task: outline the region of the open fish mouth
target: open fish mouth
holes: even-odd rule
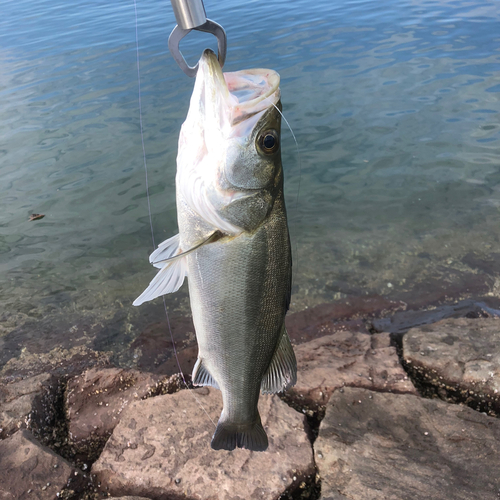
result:
[[[197,81],[198,88],[193,94],[193,98],[201,99],[205,105],[205,116],[214,115],[220,118],[220,125],[233,126],[264,111],[270,107],[277,104],[280,98],[280,76],[276,71],[259,68],[223,73],[216,55],[212,50],[206,48],[199,62]]]

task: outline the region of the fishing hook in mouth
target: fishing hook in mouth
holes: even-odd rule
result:
[[[170,51],[174,59],[185,74],[190,77],[195,77],[198,69],[198,63],[194,66],[189,66],[180,50],[179,45],[181,41],[187,34],[193,30],[205,32],[212,34],[217,38],[218,46],[218,60],[222,69],[225,62],[227,50],[227,38],[224,29],[217,23],[207,18],[202,0],[171,0],[172,5],[177,22],[177,24],[169,36],[168,45]]]

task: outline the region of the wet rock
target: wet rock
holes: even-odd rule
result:
[[[430,400],[410,395],[379,393],[357,388],[346,388],[343,394],[336,390],[331,398],[314,447],[316,461],[322,480],[322,500],[328,500],[348,498],[352,500],[469,500],[474,499],[497,500],[500,489],[500,420],[484,415],[464,406],[448,404],[438,400]]]
[[[150,324],[146,326],[132,343],[130,349],[137,361],[137,366],[140,370],[167,375],[171,375],[179,372],[178,361],[183,372],[190,374],[197,358],[197,347],[193,322],[191,317],[179,316],[172,316],[168,324],[164,321]],[[175,343],[177,355],[177,360],[172,345],[172,337]]]
[[[177,351],[177,356],[173,355],[164,362],[154,368],[153,372],[155,373],[167,375],[175,374],[179,372],[179,366],[182,371],[186,380],[191,380],[191,374],[198,357],[198,345],[194,345]]]
[[[53,404],[57,387],[57,380],[52,374],[44,374],[9,383],[0,384],[0,439],[4,439],[12,434],[21,428],[37,429],[51,424],[55,418],[55,410]]]
[[[32,364],[21,366],[27,371],[27,375],[36,375],[44,371],[38,371],[45,365],[51,364],[55,357],[66,358],[69,353],[84,352],[91,349],[94,340],[100,331],[105,330],[109,337],[109,319],[104,322],[94,314],[81,311],[77,313],[72,307],[70,314],[67,310],[63,311],[63,304],[69,304],[75,300],[67,294],[62,303],[54,304],[53,308],[33,305],[31,300],[27,300],[24,305],[16,306],[15,310],[32,309],[36,317],[31,316],[32,312],[24,311],[29,314],[21,314],[25,319],[13,322],[5,335],[0,336],[0,369],[10,360],[14,361],[26,359],[28,357],[32,359]],[[46,303],[51,298],[47,297],[41,301]]]
[[[369,327],[368,319],[392,315],[397,311],[404,311],[408,305],[401,301],[392,301],[378,295],[360,297],[353,296],[333,303],[325,303],[302,311],[287,315],[286,320],[287,331],[294,344],[299,344],[323,336],[332,334],[347,329],[354,331],[366,332]]]
[[[51,500],[57,497],[62,498],[67,498],[83,492],[87,485],[88,479],[82,472],[74,468],[65,460],[38,442],[29,431],[21,430],[10,437],[0,442],[0,469],[1,473],[0,490],[0,499],[5,500],[19,500],[28,499]]]
[[[483,287],[485,278],[475,275],[469,276],[473,282],[466,278],[461,287],[443,288],[442,280],[433,287],[426,283],[417,284],[416,292],[402,293],[398,288],[398,296],[386,298],[378,295],[353,296],[331,303],[321,304],[286,316],[287,330],[294,344],[300,344],[319,337],[346,330],[365,332],[389,332],[397,339],[410,328],[435,322],[448,317],[482,317],[500,315],[500,299],[483,295],[489,293],[491,286]],[[465,289],[467,294],[483,298],[479,300],[463,299]],[[458,300],[454,303],[449,303],[452,297]]]
[[[69,380],[67,385],[65,397],[65,406],[70,442],[74,447],[77,454],[86,455],[89,460],[95,459],[109,436],[120,420],[122,413],[127,406],[136,401],[152,395],[176,392],[181,388],[182,381],[177,377],[166,379],[158,375],[131,370],[115,368],[93,368]]]
[[[231,452],[212,450],[209,445],[215,427],[211,420],[216,423],[223,405],[219,390],[200,388],[193,392],[183,391],[173,395],[166,395],[132,403],[123,415],[121,420],[108,441],[102,454],[92,469],[103,493],[114,495],[134,495],[156,498],[179,498],[214,500],[245,499],[277,499],[284,490],[293,491],[299,489],[315,477],[311,446],[304,428],[304,417],[286,405],[275,396],[261,396],[259,407],[263,424],[268,434],[270,446],[267,452],[261,453],[238,449]]]
[[[490,275],[473,271],[445,268],[438,266],[432,270],[432,275],[427,275],[423,280],[421,275],[422,269],[419,265],[416,273],[407,276],[407,283],[411,283],[408,290],[399,290],[396,286],[393,293],[400,300],[407,304],[407,309],[416,309],[429,308],[429,306],[437,306],[448,303],[456,302],[472,297],[481,298],[479,297],[487,298],[494,286],[494,278]]]
[[[298,409],[305,409],[314,412],[323,408],[335,390],[345,386],[362,387],[379,391],[417,394],[416,390],[400,363],[395,348],[391,346],[389,334],[383,333],[370,335],[351,331],[342,331],[333,335],[325,336],[295,347],[298,369],[298,380],[296,385],[286,393],[285,399]]]
[[[9,359],[0,371],[0,380],[7,382],[46,373],[64,377],[73,375],[91,367],[110,365],[109,353],[96,351],[80,345],[72,347],[67,349],[59,346],[48,352],[38,353],[36,350],[32,352],[27,349],[23,349],[19,357]]]
[[[408,371],[426,396],[437,396],[456,402],[463,402],[476,409],[494,414],[500,414],[500,319],[493,317],[473,319],[464,318],[444,320],[435,324],[409,330],[403,339],[403,355]]]
[[[373,328],[379,332],[387,332],[391,333],[391,338],[396,341],[401,347],[402,339],[409,329],[437,322],[449,318],[459,318],[463,317],[472,318],[481,318],[493,316],[500,316],[499,303],[498,299],[490,297],[482,301],[470,300],[463,300],[453,304],[448,304],[432,307],[422,310],[413,310],[399,311],[389,317],[372,320]]]

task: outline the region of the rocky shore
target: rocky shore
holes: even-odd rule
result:
[[[500,499],[500,344],[500,320],[495,309],[480,303],[467,302],[443,309],[408,311],[396,304],[370,316],[366,312],[346,314],[346,307],[328,305],[292,315],[289,326],[298,362],[298,383],[284,395],[261,397],[260,411],[270,444],[266,453],[244,451],[214,452],[209,443],[222,405],[219,391],[207,388],[192,389],[189,378],[176,373],[172,360],[157,360],[155,342],[166,342],[156,333],[134,340],[134,350],[141,346],[137,370],[115,367],[104,352],[68,350],[58,359],[37,360],[36,369],[17,369],[22,363],[22,354],[0,373],[0,498],[7,500],[56,498],[95,500],[102,498],[165,500],[316,499],[487,499]],[[186,366],[197,356],[188,342],[179,355]]]

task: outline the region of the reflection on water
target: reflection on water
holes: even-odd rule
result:
[[[312,10],[308,2],[206,2],[208,14],[226,28],[229,42],[227,71],[267,66],[281,73],[283,107],[300,146],[300,166],[291,133],[284,131],[283,150],[290,221],[295,253],[294,310],[353,295],[378,294],[394,298],[446,290],[472,295],[479,276],[492,294],[500,292],[498,256],[500,225],[500,58],[499,11],[496,1],[373,1],[318,2]],[[164,314],[160,303],[135,309],[130,304],[155,274],[146,258],[152,249],[139,128],[134,5],[94,1],[73,4],[70,10],[62,1],[4,1],[0,23],[0,280],[2,364],[24,352],[44,352],[62,344],[51,330],[68,331],[66,349],[81,345],[115,352],[123,363],[133,362],[133,354],[119,356],[141,330]],[[177,134],[187,110],[193,82],[182,74],[169,55],[166,44],[174,19],[168,2],[138,1],[143,116],[154,230],[157,243],[176,232],[174,183]],[[194,60],[210,37],[194,34],[183,42],[182,49]],[[188,312],[185,288],[167,300],[174,317]],[[45,219],[28,223],[30,213],[46,213]]]

